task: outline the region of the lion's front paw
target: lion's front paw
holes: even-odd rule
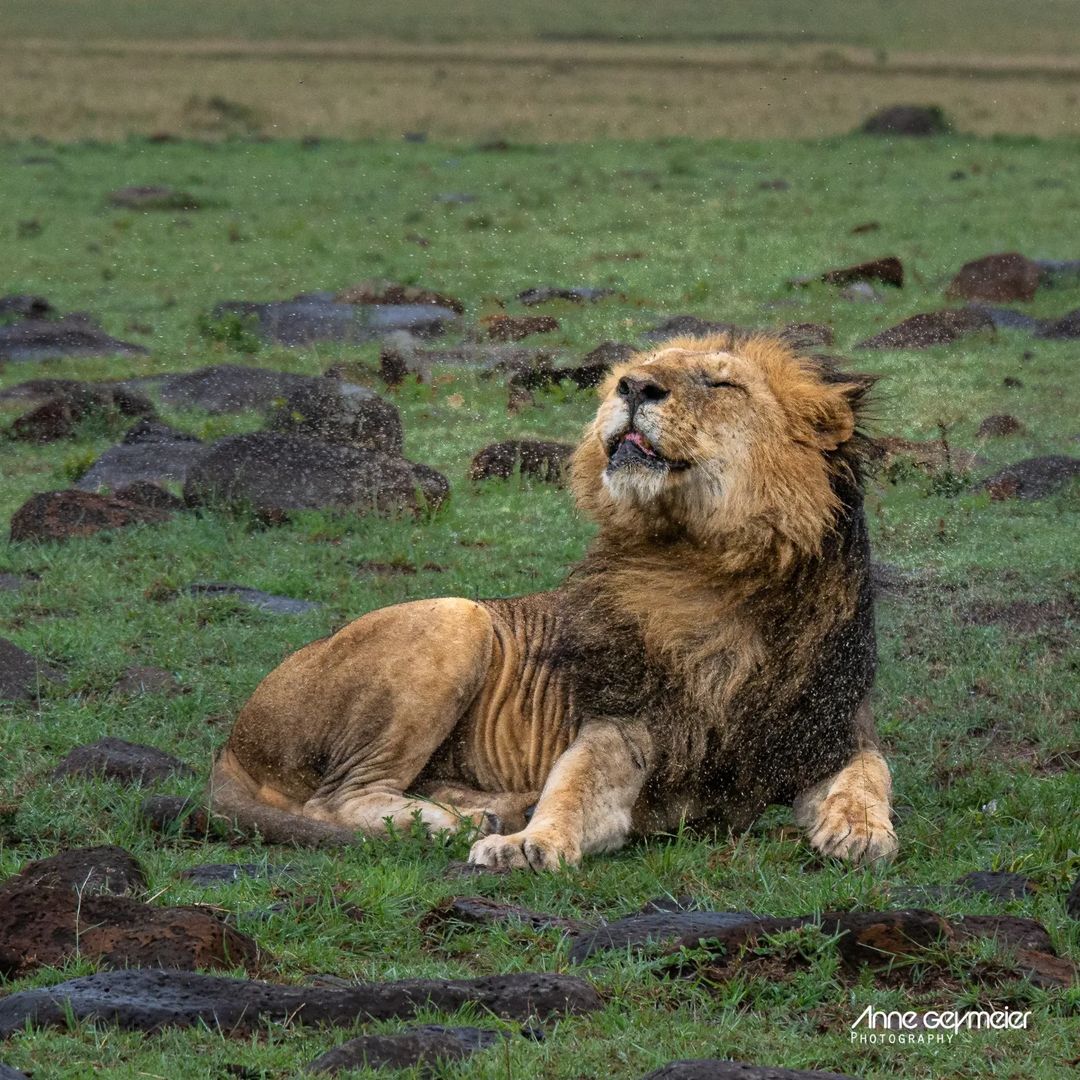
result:
[[[526,830],[508,835],[490,835],[474,843],[470,851],[469,863],[500,869],[529,868],[535,871],[559,869],[561,865],[575,866],[580,862],[581,852],[576,846],[568,843],[551,830],[532,831]]]
[[[867,863],[891,859],[898,851],[898,841],[887,813],[876,807],[869,807],[845,793],[837,793],[826,798],[820,806],[816,821],[809,830],[809,840],[812,847],[824,854],[857,863]]]

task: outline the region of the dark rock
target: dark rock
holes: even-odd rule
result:
[[[1034,894],[1035,890],[1030,879],[1018,873],[986,871],[975,871],[966,874],[959,878],[956,883],[961,892],[971,895],[987,894],[998,900],[1011,900]]]
[[[669,945],[675,942],[691,947],[706,940],[737,940],[741,942],[758,933],[764,920],[749,912],[665,912],[629,916],[579,936],[570,953],[570,962],[581,963],[595,953],[608,950],[637,951],[650,944]]]
[[[113,737],[106,737],[94,743],[76,747],[65,756],[49,774],[52,779],[68,777],[101,777],[127,785],[157,782],[173,776],[195,776],[195,771],[181,760],[154,747],[132,743]]]
[[[657,343],[671,338],[685,336],[700,337],[723,333],[743,333],[746,329],[730,323],[710,321],[691,315],[675,315],[640,335],[642,340],[652,343]]]
[[[1063,286],[1070,287],[1080,283],[1080,260],[1034,260],[1040,271],[1040,284],[1045,287],[1054,287]]]
[[[126,1030],[157,1031],[167,1027],[206,1026],[230,1034],[250,1034],[270,1023],[331,1024],[350,1025],[359,1020],[408,1019],[424,1008],[453,1012],[470,1002],[499,1016],[523,1021],[534,1017],[589,1013],[601,1008],[601,1000],[589,982],[572,976],[522,973],[461,980],[412,980],[381,984],[360,984],[349,989],[286,986],[183,972],[132,970],[100,973],[0,998],[0,1039],[29,1027],[67,1027],[68,1019],[108,1021]]]
[[[71,390],[59,393],[14,421],[11,431],[13,437],[22,441],[47,442],[76,436],[80,425],[92,417],[114,420],[124,417],[154,418],[155,410],[150,400],[137,392],[119,386],[107,387],[95,387],[81,385]]]
[[[233,597],[241,603],[271,614],[284,615],[304,614],[320,609],[321,603],[274,595],[256,589],[229,583],[201,582],[194,583],[187,587],[187,591],[193,595]]]
[[[114,493],[141,484],[183,483],[192,464],[203,451],[204,445],[195,437],[154,420],[141,420],[128,430],[120,444],[110,448],[95,460],[76,484],[80,490],[95,491],[101,488],[111,489]],[[162,509],[175,508],[175,504],[148,502],[144,499],[131,498],[143,505],[156,505]]]
[[[1024,384],[1022,380],[1014,376],[1005,376],[1002,381],[1002,385],[1008,388],[1013,389],[1022,388]]]
[[[285,872],[285,868],[256,864],[201,864],[178,873],[178,878],[191,884],[203,887],[211,887],[234,883],[244,879],[267,879],[277,877]]]
[[[22,381],[0,391],[0,401],[43,401],[56,396],[85,387],[87,384],[76,380],[49,378],[41,378]]]
[[[887,469],[896,458],[902,458],[919,468],[931,474],[944,470],[959,473],[967,472],[984,464],[984,459],[969,451],[949,445],[944,439],[920,441],[891,436],[881,436],[874,441],[874,453]]]
[[[601,342],[582,358],[581,368],[590,368],[602,366],[606,369],[610,368],[631,358],[638,350],[632,345],[628,343],[607,340]]]
[[[37,698],[43,683],[57,681],[60,677],[59,672],[47,665],[42,663],[7,639],[0,638],[0,701],[10,701]]]
[[[140,804],[140,818],[155,832],[190,838],[204,839],[213,834],[210,817],[206,809],[194,800],[177,796],[161,795],[148,797]]]
[[[649,1073],[641,1080],[857,1080],[850,1075],[816,1070],[804,1070],[758,1065],[737,1061],[714,1059],[693,1059],[673,1062]]]
[[[510,873],[509,869],[498,867],[488,867],[462,861],[455,860],[448,863],[442,873],[442,877],[449,880],[466,879],[489,875],[504,876]]]
[[[497,1030],[471,1027],[453,1028],[426,1024],[389,1035],[365,1035],[351,1040],[323,1054],[308,1065],[307,1071],[318,1073],[336,1073],[349,1070],[370,1069],[401,1069],[460,1060],[479,1050],[495,1045],[505,1035]]]
[[[1031,332],[1037,332],[1046,326],[1048,321],[1012,309],[980,304],[970,304],[969,309],[989,319],[997,329],[1021,330]]]
[[[178,442],[202,445],[201,440],[189,433],[183,432],[169,425],[156,420],[142,419],[130,427],[122,439],[122,445],[170,445]]]
[[[836,285],[846,285],[856,282],[877,282],[899,288],[904,284],[904,270],[901,260],[894,256],[889,256],[846,267],[828,270],[822,274],[820,280],[826,283]]]
[[[183,493],[189,505],[226,505],[274,517],[292,510],[332,508],[357,512],[435,509],[447,496],[450,486],[438,472],[393,455],[278,433],[258,433],[228,437],[213,444],[190,469]]]
[[[333,342],[347,344],[359,344],[378,339],[391,332],[405,330],[419,337],[439,336],[459,318],[456,311],[432,304],[366,305],[337,302],[330,293],[298,297],[289,301],[260,303],[243,301],[230,301],[217,304],[210,315],[210,326],[237,319],[264,343],[293,347],[305,347],[316,343]]]
[[[23,361],[35,361],[73,356],[145,355],[147,348],[110,337],[86,316],[72,314],[60,319],[27,319],[0,327],[0,360]]]
[[[165,185],[149,185],[147,186],[130,186],[118,189],[110,193],[107,201],[112,207],[139,211],[160,210],[173,211],[188,211],[198,209],[199,202],[190,194]]]
[[[1040,271],[1037,264],[1018,252],[988,255],[964,264],[946,289],[946,296],[951,299],[997,302],[1030,301],[1034,296],[1040,282]]]
[[[951,127],[942,109],[938,106],[896,105],[878,111],[866,120],[860,130],[866,134],[892,136],[928,137],[949,133]]]
[[[434,290],[412,285],[406,285],[385,280],[367,279],[343,290],[335,296],[337,301],[350,304],[399,306],[404,305],[434,305],[449,309],[459,315],[464,313],[464,304],[459,300]]]
[[[181,510],[185,508],[183,501],[155,483],[147,481],[138,481],[127,485],[119,487],[115,493],[117,497],[137,506],[169,511]]]
[[[5,572],[0,572],[0,592],[19,592],[29,584],[38,579],[37,575],[31,574],[20,574]]]
[[[849,231],[850,235],[861,235],[881,230],[881,225],[879,221],[871,220],[854,226]]]
[[[329,379],[322,379],[291,389],[268,417],[268,429],[391,454],[400,454],[403,446],[403,433],[400,415],[396,407],[380,398],[375,392],[364,387]]]
[[[161,668],[152,666],[131,666],[124,671],[112,688],[114,692],[126,695],[139,695],[147,693],[161,693],[173,695],[179,692],[180,688],[173,673]]]
[[[26,1074],[0,1061],[0,1080],[31,1080]]]
[[[527,316],[491,315],[480,320],[490,340],[504,342],[520,341],[533,334],[553,332],[559,329],[560,325],[556,319],[550,316]]]
[[[139,862],[125,849],[110,844],[96,847],[71,849],[51,857],[28,863],[12,878],[5,882],[3,887],[18,881],[20,888],[27,887],[69,890],[85,896],[100,894],[123,895],[135,895],[143,893],[147,887],[146,874]]]
[[[186,372],[129,380],[125,385],[141,388],[154,388],[165,405],[175,408],[197,408],[216,415],[266,409],[293,390],[321,381],[318,377],[298,375],[292,373],[239,365],[217,365]]]
[[[1075,919],[1080,919],[1080,872],[1074,881],[1065,902],[1065,908],[1068,915]]]
[[[24,319],[45,319],[55,316],[57,312],[46,298],[34,295],[12,294],[0,297],[0,322],[8,322]]]
[[[1007,467],[980,482],[975,490],[986,490],[994,500],[1017,498],[1025,500],[1044,498],[1066,487],[1072,479],[1080,475],[1080,459],[1061,455],[1050,455],[1022,460]]]
[[[395,387],[401,385],[409,374],[416,373],[410,364],[411,350],[405,350],[396,343],[387,342],[382,345],[380,352],[380,363],[379,374],[388,387]]]
[[[13,879],[0,888],[0,975],[14,977],[45,965],[56,966],[77,955],[109,967],[204,968],[256,970],[259,952],[255,942],[204,910],[192,907],[159,908],[128,897],[79,893],[68,888],[47,888]]]
[[[488,478],[509,478],[517,471],[522,476],[540,481],[559,484],[562,480],[564,470],[574,450],[573,445],[535,440],[507,440],[484,448],[474,456],[470,465],[470,480],[477,481]]]
[[[516,297],[525,306],[535,306],[557,300],[561,300],[576,303],[593,303],[616,294],[615,290],[608,288],[598,288],[583,286],[566,287],[552,286],[538,286],[521,291]]]
[[[555,928],[573,932],[589,928],[590,924],[582,920],[544,913],[478,896],[461,896],[447,898],[434,907],[422,920],[424,929],[430,929],[454,922],[475,925],[489,925],[507,923],[519,923],[535,929]]]
[[[973,333],[994,328],[993,320],[976,309],[955,309],[918,314],[857,344],[856,348],[920,349],[953,342]]]
[[[977,437],[1002,437],[1022,433],[1025,429],[1023,424],[1014,416],[1007,414],[999,414],[985,417],[981,422],[977,432]]]
[[[1044,339],[1075,339],[1080,338],[1080,307],[1057,319],[1046,321],[1041,328],[1034,333],[1036,337]]]
[[[1055,954],[1055,950],[1049,934],[1044,926],[1034,919],[1012,916],[991,916],[965,915],[952,920],[957,936],[962,939],[966,937],[991,938],[1008,948]]]
[[[784,340],[804,348],[811,347],[831,347],[835,342],[835,333],[829,325],[815,323],[794,323],[786,326],[778,334]]]
[[[74,489],[35,494],[12,516],[10,527],[10,539],[14,542],[26,540],[61,541],[77,537],[87,537],[103,530],[119,528],[140,523],[159,523],[168,520],[171,515],[168,511],[140,505],[114,495],[103,495]]]

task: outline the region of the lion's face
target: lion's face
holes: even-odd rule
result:
[[[615,368],[601,390],[603,402],[575,458],[575,488],[583,508],[601,523],[619,529],[684,529],[702,542],[748,525],[803,533],[813,548],[836,505],[830,487],[828,454],[852,436],[855,424],[850,398],[853,385],[826,381],[813,361],[802,359],[777,339],[758,338],[737,344],[726,337],[674,340]]]

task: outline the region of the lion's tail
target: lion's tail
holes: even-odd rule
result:
[[[290,844],[306,847],[341,847],[358,844],[358,836],[352,831],[271,806],[258,798],[256,785],[226,747],[218,754],[213,767],[208,788],[208,800],[211,814],[222,818],[245,834],[260,836],[264,842]]]

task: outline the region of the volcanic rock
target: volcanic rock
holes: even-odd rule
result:
[[[461,1060],[476,1051],[496,1044],[505,1034],[497,1030],[471,1027],[454,1028],[436,1025],[410,1027],[403,1032],[386,1035],[365,1035],[348,1041],[323,1054],[308,1065],[307,1071],[315,1073],[336,1073],[349,1070],[372,1069],[404,1069],[444,1062]]]
[[[1080,872],[1074,881],[1065,902],[1066,913],[1075,919],[1080,919]]]
[[[392,454],[400,454],[403,446],[403,433],[400,415],[396,407],[385,401],[370,389],[329,379],[320,379],[291,389],[268,417],[268,430]]]
[[[155,414],[154,406],[145,396],[119,386],[98,388],[85,385],[57,395],[15,420],[11,429],[13,437],[22,441],[45,442],[74,437],[78,432],[78,426],[94,415],[105,418],[130,417],[154,418]]]
[[[18,882],[20,887],[41,887],[49,889],[64,889],[84,895],[108,894],[115,895],[136,895],[144,892],[147,886],[146,874],[140,863],[125,849],[110,844],[95,847],[70,849],[53,856],[28,863],[13,877],[4,882],[2,887]]]
[[[231,1034],[249,1034],[264,1028],[267,1023],[333,1024],[351,1025],[358,1020],[408,1019],[422,1009],[455,1011],[470,1002],[499,1016],[525,1021],[533,1017],[591,1013],[601,1007],[601,1000],[589,982],[572,976],[522,973],[455,980],[415,980],[341,988],[289,986],[182,972],[132,970],[105,972],[0,998],[0,1039],[29,1027],[67,1026],[68,1018],[109,1022],[125,1030],[156,1031],[166,1027],[205,1026]]]
[[[519,293],[517,299],[526,306],[535,306],[557,300],[561,300],[576,303],[593,303],[616,294],[615,290],[608,288],[599,288],[584,286],[565,287],[545,285],[529,288]]]
[[[10,322],[22,319],[45,319],[55,316],[57,312],[46,298],[34,295],[16,294],[11,294],[0,297],[0,322]]]
[[[155,747],[127,742],[108,735],[94,743],[79,746],[70,751],[51,771],[50,777],[54,779],[69,777],[100,777],[129,785],[157,782],[173,776],[195,776],[195,771],[181,760]]]
[[[317,602],[275,595],[245,586],[228,583],[200,582],[189,585],[187,591],[194,595],[234,597],[239,602],[271,614],[284,615],[305,614],[319,609],[322,605]]]
[[[969,895],[987,894],[996,899],[1009,900],[1020,898],[1034,894],[1035,890],[1030,879],[1022,874],[998,871],[974,871],[964,875],[957,880],[956,884],[960,891]]]
[[[211,887],[234,883],[246,879],[267,879],[279,876],[286,871],[282,868],[257,864],[201,864],[180,872],[178,877],[182,880],[194,885],[204,887]]]
[[[60,319],[27,319],[7,325],[0,325],[0,360],[23,361],[35,361],[73,356],[145,355],[148,350],[142,346],[113,338],[103,332],[92,319],[84,315],[72,314]]]
[[[866,134],[893,136],[925,137],[946,134],[952,129],[942,109],[938,106],[896,105],[881,109],[868,118],[861,127],[861,131]]]
[[[997,302],[1030,301],[1034,296],[1040,281],[1040,270],[1037,264],[1017,252],[988,255],[964,264],[946,289],[946,296],[951,299]]]
[[[683,314],[671,317],[640,335],[642,340],[652,343],[656,343],[675,337],[689,336],[700,337],[723,333],[743,333],[746,329],[735,324],[705,320],[697,316]]]
[[[168,511],[141,505],[115,495],[102,495],[75,489],[35,494],[17,510],[10,522],[10,541],[36,540],[43,541],[50,540],[61,541],[77,537],[86,537],[103,530],[119,528],[140,523],[159,523],[168,520],[171,515]]]
[[[1041,319],[1013,309],[981,304],[968,304],[969,309],[988,318],[993,324],[996,329],[1020,330],[1036,333],[1040,331],[1050,324],[1051,320]]]
[[[975,490],[986,490],[995,501],[1013,498],[1028,500],[1044,498],[1066,487],[1071,480],[1080,475],[1080,459],[1062,455],[1051,455],[1026,459],[1008,466],[979,483]]]
[[[904,285],[904,270],[901,260],[895,256],[889,256],[845,267],[828,270],[821,274],[820,280],[828,284],[844,286],[857,282],[877,282],[899,288]],[[798,284],[806,279],[797,279]]]
[[[464,305],[460,300],[430,289],[378,279],[367,279],[345,289],[338,293],[335,298],[338,302],[362,305],[387,305],[391,306],[412,305],[432,305],[444,307],[460,315],[464,313]]]
[[[479,320],[486,330],[488,338],[493,341],[507,342],[518,341],[534,334],[552,332],[558,330],[561,324],[552,316],[526,316],[492,315]]]
[[[519,923],[535,929],[545,929],[554,928],[569,931],[577,931],[590,928],[590,924],[581,920],[540,912],[478,896],[458,896],[445,899],[433,908],[422,920],[423,929],[430,929],[450,923],[461,923],[473,925],[489,925],[509,923]]]
[[[204,839],[215,831],[212,826],[210,816],[205,808],[194,800],[178,796],[158,795],[146,798],[140,805],[140,817],[151,830],[160,833],[190,838]]]
[[[694,1059],[672,1062],[650,1073],[641,1080],[857,1080],[848,1074],[839,1074],[827,1071],[792,1069],[780,1067],[757,1065],[745,1062],[720,1059]]]
[[[1057,319],[1045,321],[1041,327],[1034,333],[1036,337],[1046,339],[1075,339],[1080,338],[1080,307]]]
[[[507,440],[484,448],[474,456],[470,465],[470,479],[474,481],[490,478],[508,479],[517,471],[521,476],[556,484],[561,483],[564,469],[575,448],[569,444],[531,440]]]
[[[7,639],[0,638],[0,701],[13,701],[37,697],[43,683],[59,680],[60,676],[56,670],[42,663]]]
[[[151,376],[129,380],[124,385],[140,388],[154,388],[163,404],[175,408],[197,408],[216,415],[266,409],[293,390],[317,382],[322,382],[320,378],[255,367],[236,365],[215,365],[188,372]]]
[[[977,433],[977,437],[1002,437],[1022,433],[1025,429],[1023,424],[1014,416],[1007,414],[999,414],[985,417],[980,424]]]
[[[995,328],[992,319],[976,309],[954,309],[918,314],[857,344],[854,348],[891,349],[919,349],[952,342],[976,332]]]
[[[91,465],[75,485],[81,490],[95,491],[105,487],[116,493],[138,484],[183,483],[191,466],[204,450],[204,444],[195,437],[155,421],[144,420],[133,426],[125,435],[121,443],[106,450]],[[125,496],[133,501],[140,502],[129,491]],[[168,509],[163,503],[159,508]]]

